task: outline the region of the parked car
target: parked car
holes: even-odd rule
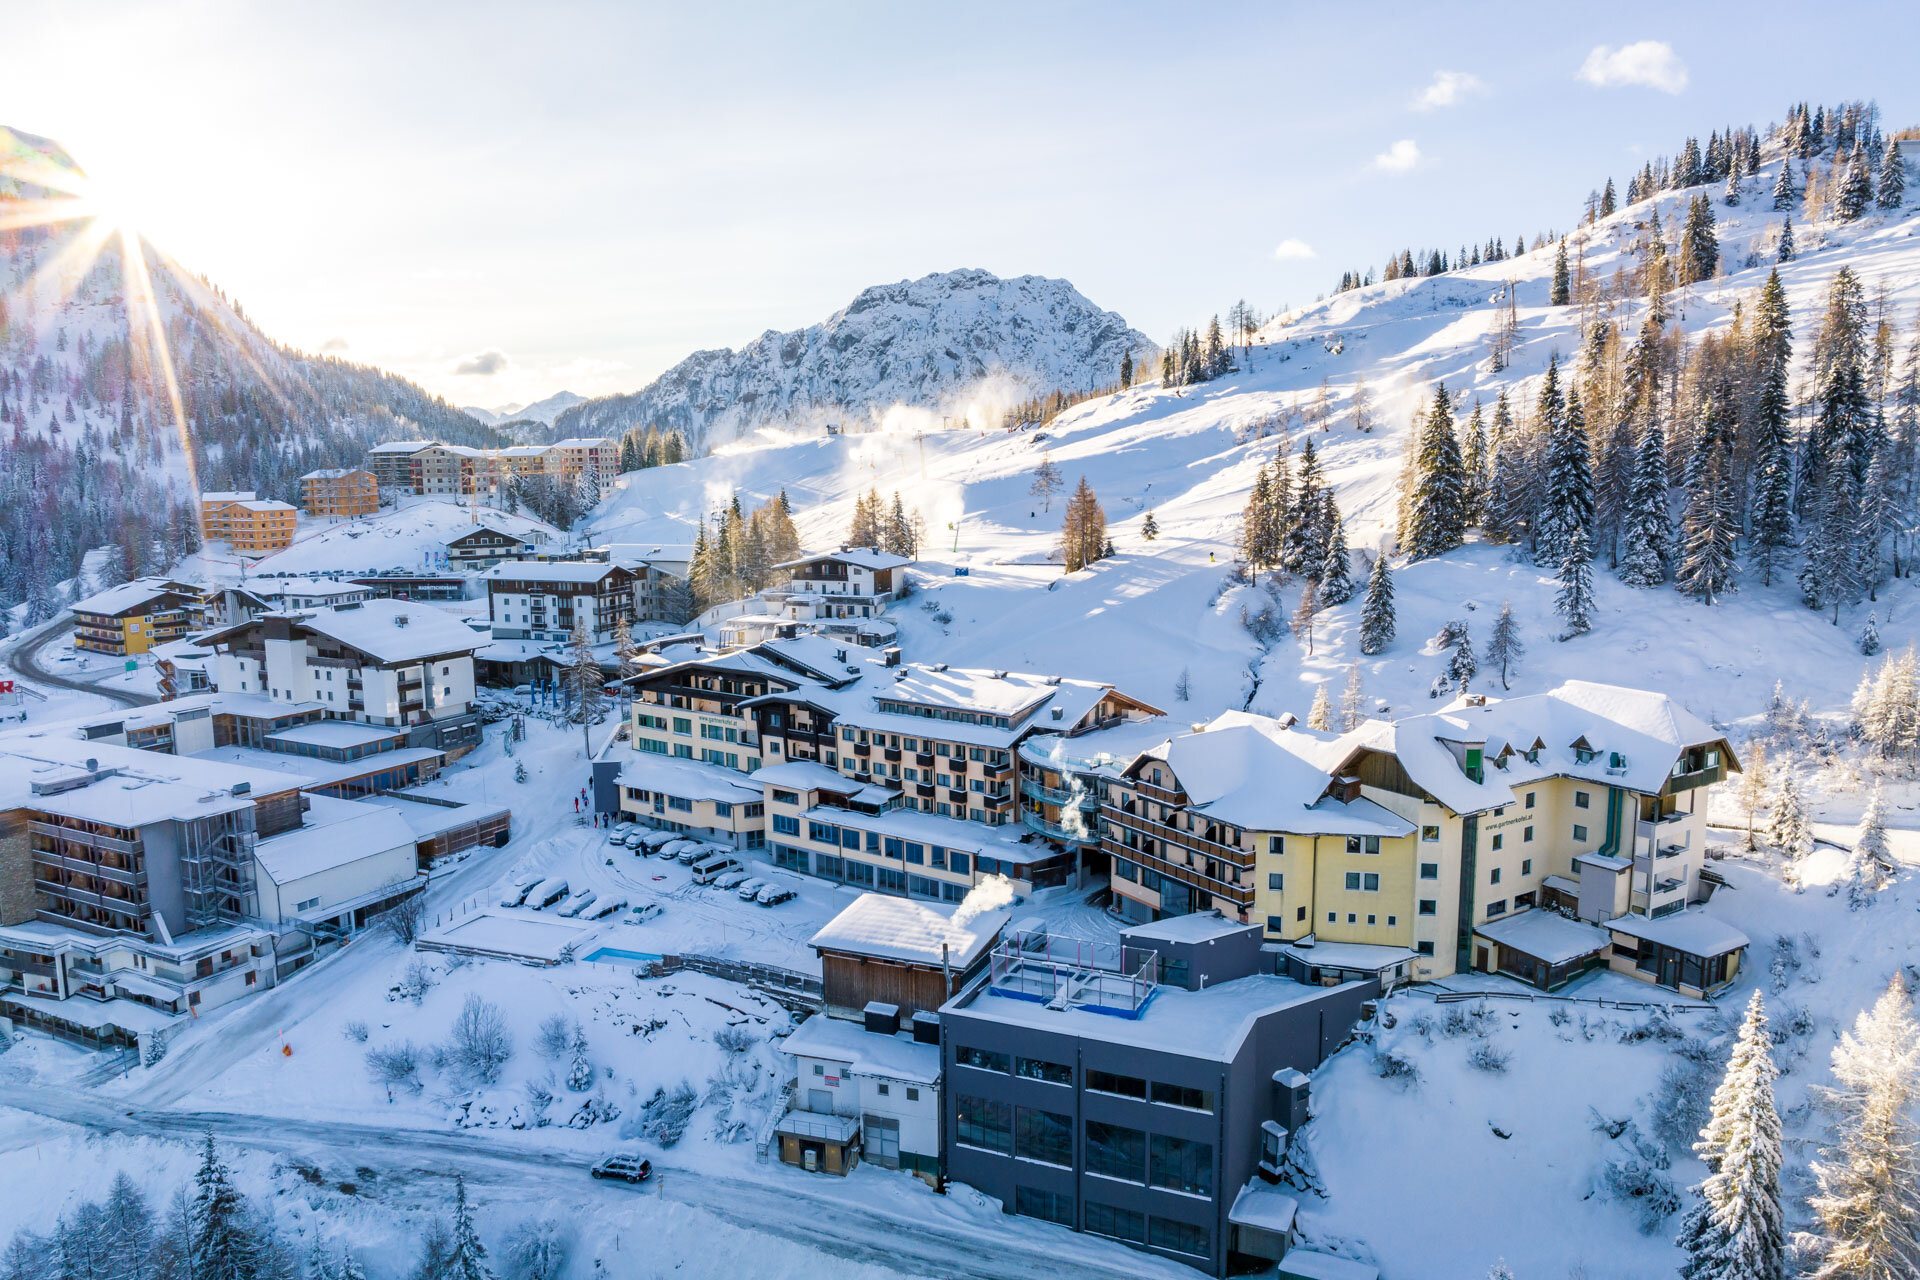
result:
[[[731,890],[736,889],[747,880],[751,878],[750,873],[741,868],[729,871],[715,879],[712,883],[715,888],[722,890]]]
[[[711,883],[719,877],[740,867],[738,861],[728,852],[710,853],[692,864],[693,878],[694,883],[703,885]]]
[[[675,853],[676,860],[684,865],[691,865],[706,855],[710,847],[700,842],[689,842],[688,846]]]
[[[576,917],[596,900],[598,896],[596,890],[588,889],[576,895],[559,909],[559,914],[565,917]]]
[[[769,884],[756,894],[755,899],[761,906],[771,906],[783,903],[795,897],[794,891],[788,887],[776,884]]]
[[[619,1179],[638,1184],[650,1178],[652,1171],[650,1161],[630,1152],[609,1156],[591,1167],[590,1174],[596,1179]]]
[[[535,886],[526,900],[526,904],[536,909],[544,908],[564,897],[570,891],[566,878],[557,877],[546,880]]]
[[[737,896],[744,901],[752,901],[762,889],[768,887],[766,881],[759,879],[749,879],[740,885],[737,890]]]

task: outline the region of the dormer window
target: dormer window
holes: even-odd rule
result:
[[[1585,747],[1576,747],[1575,752],[1576,763],[1583,764],[1589,763],[1593,760],[1595,753],[1592,749]]]

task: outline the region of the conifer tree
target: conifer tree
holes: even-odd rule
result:
[[[1911,1111],[1920,1085],[1920,1026],[1916,1026],[1910,996],[1898,972],[1871,1011],[1863,1011],[1830,1056],[1836,1084],[1825,1093],[1839,1115],[1834,1138],[1811,1167],[1819,1189],[1809,1202],[1817,1220],[1816,1240],[1821,1259],[1813,1280],[1888,1280],[1920,1274],[1920,1140]]]
[[[1241,523],[1239,554],[1248,566],[1250,572],[1256,580],[1263,568],[1278,567],[1282,552],[1282,530],[1273,482],[1265,463],[1258,468]],[[1282,459],[1277,465],[1284,471],[1286,463]]]
[[[245,1201],[233,1183],[230,1171],[215,1151],[211,1131],[205,1133],[202,1160],[195,1177],[196,1190],[193,1201],[191,1254],[194,1280],[253,1280],[256,1260],[254,1244],[245,1226]]]
[[[1343,604],[1352,598],[1354,587],[1351,576],[1350,553],[1344,530],[1344,523],[1340,518],[1331,493],[1325,497],[1325,508],[1332,514],[1324,562],[1314,574],[1320,581],[1319,598],[1324,605]]]
[[[1680,284],[1691,284],[1711,279],[1718,264],[1718,239],[1711,203],[1703,193],[1691,202],[1681,236],[1679,252]]]
[[[1656,416],[1648,419],[1637,449],[1626,514],[1622,557],[1618,577],[1630,586],[1653,587],[1666,580],[1671,562],[1672,535],[1667,493],[1667,473],[1664,438]]]
[[[1072,573],[1102,558],[1107,552],[1106,524],[1104,513],[1088,481],[1083,475],[1066,506],[1062,529],[1061,550],[1066,572]]]
[[[1792,222],[1790,216],[1783,221],[1781,236],[1777,251],[1777,262],[1787,262],[1793,260],[1795,252]]]
[[[1518,542],[1529,533],[1534,516],[1535,477],[1532,459],[1524,441],[1518,437],[1507,392],[1503,387],[1496,402],[1489,443],[1492,460],[1484,527],[1489,537],[1501,542]]]
[[[1846,867],[1846,879],[1850,908],[1857,910],[1870,906],[1874,898],[1888,883],[1893,863],[1885,828],[1884,803],[1880,788],[1876,785],[1869,797]]]
[[[1155,514],[1151,509],[1146,514],[1141,529],[1143,540],[1151,542],[1156,539],[1159,533],[1159,528]]]
[[[1123,390],[1130,388],[1133,378],[1133,362],[1131,352],[1127,351],[1123,353],[1120,369],[1120,386]]]
[[[1696,442],[1696,450],[1705,454],[1682,519],[1683,543],[1681,562],[1676,571],[1676,589],[1711,606],[1719,596],[1732,590],[1737,571],[1733,548],[1739,525],[1730,483],[1726,479],[1727,460],[1716,437],[1704,433]]]
[[[1418,443],[1414,476],[1415,489],[1410,506],[1405,551],[1414,558],[1434,557],[1460,545],[1464,539],[1466,471],[1454,430],[1450,400],[1443,383],[1436,386],[1432,405]]]
[[[1465,519],[1468,526],[1485,528],[1488,518],[1489,491],[1492,480],[1488,438],[1481,403],[1477,397],[1467,422],[1463,454],[1463,462],[1466,478],[1466,504]]]
[[[1788,374],[1791,351],[1791,333],[1785,292],[1776,268],[1763,286],[1756,310],[1752,346],[1758,384],[1752,412],[1754,481],[1750,509],[1754,556],[1767,586],[1793,540],[1792,521],[1793,469]]]
[[[1594,603],[1591,576],[1591,553],[1588,535],[1585,527],[1575,526],[1569,535],[1558,575],[1559,588],[1556,594],[1556,611],[1566,620],[1567,628],[1564,638],[1587,633],[1591,628]]]
[[[1855,148],[1845,167],[1835,202],[1835,213],[1843,221],[1854,221],[1863,216],[1875,197],[1871,169],[1863,143]]]
[[[1772,808],[1768,831],[1768,842],[1791,863],[1796,863],[1812,850],[1813,842],[1802,804],[1797,779],[1790,768],[1782,768],[1778,790]]]
[[[1618,202],[1613,178],[1609,176],[1603,190],[1599,207],[1599,216],[1605,218],[1617,212]]]
[[[1877,190],[1877,202],[1880,209],[1891,210],[1901,207],[1903,203],[1906,177],[1897,142],[1890,139],[1886,144],[1880,169]]]
[[[1327,555],[1326,545],[1330,527],[1327,511],[1328,494],[1313,440],[1309,437],[1303,446],[1293,479],[1291,498],[1291,521],[1283,523],[1281,565],[1286,571],[1316,577]]]
[[[1559,395],[1557,359],[1551,360],[1541,394],[1537,416],[1546,432],[1545,490],[1535,554],[1541,564],[1557,565],[1564,560],[1574,529],[1584,531],[1591,546],[1594,505],[1594,488],[1590,451],[1583,409],[1576,389],[1563,403]]]
[[[1558,244],[1551,280],[1550,293],[1550,306],[1567,306],[1571,301],[1571,281],[1565,240],[1563,237]]]
[[[463,1175],[456,1174],[456,1196],[451,1248],[443,1274],[446,1280],[493,1280],[494,1274],[486,1261],[487,1250],[479,1238],[465,1189]]]
[[[1832,609],[1832,624],[1837,626],[1840,606],[1854,598],[1859,580],[1856,538],[1858,530],[1859,490],[1845,455],[1837,453],[1830,458],[1821,476],[1820,497],[1813,534],[1807,545],[1803,566],[1797,579],[1807,606],[1816,610]]]
[[[1328,682],[1322,681],[1316,685],[1316,691],[1307,718],[1308,727],[1319,731],[1329,731],[1333,728],[1332,711],[1328,690]]]
[[[1469,692],[1470,683],[1478,674],[1478,659],[1473,649],[1470,634],[1463,622],[1449,657],[1446,673],[1447,680],[1463,695]]]
[[[1519,661],[1525,655],[1525,646],[1509,600],[1504,601],[1491,633],[1487,653],[1487,662],[1499,672],[1503,691],[1510,689],[1509,675],[1518,670]]]
[[[1360,627],[1360,648],[1362,653],[1370,656],[1380,654],[1394,637],[1396,626],[1393,585],[1385,554],[1375,556],[1363,602]]]
[[[1783,160],[1772,193],[1772,210],[1778,212],[1790,211],[1797,194],[1793,179],[1791,161]]]
[[[111,1263],[113,1280],[146,1280],[153,1275],[152,1258],[156,1244],[156,1221],[152,1208],[130,1176],[123,1170],[115,1174],[103,1207],[101,1248]],[[0,1274],[4,1274],[4,1264],[0,1264]]]
[[[582,610],[570,638],[568,665],[562,673],[563,686],[572,698],[571,718],[581,725],[583,736],[583,752],[591,758],[590,727],[604,718],[607,702],[604,692],[604,678],[593,655],[591,634]]]
[[[1349,666],[1347,681],[1343,688],[1340,706],[1340,722],[1339,727],[1342,732],[1349,732],[1358,727],[1364,718],[1364,691],[1360,666],[1357,660]]]
[[[1855,646],[1863,656],[1873,657],[1881,651],[1882,642],[1879,634],[1876,615],[1870,611]]]
[[[1686,1216],[1676,1243],[1687,1255],[1679,1271],[1684,1280],[1787,1280],[1786,1238],[1778,1184],[1782,1160],[1781,1128],[1773,1093],[1778,1070],[1773,1060],[1763,999],[1758,989],[1751,997],[1724,1075],[1713,1096],[1707,1122],[1693,1148],[1709,1168],[1708,1176],[1693,1190],[1701,1199]]]

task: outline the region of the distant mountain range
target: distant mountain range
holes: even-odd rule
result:
[[[1140,359],[1154,344],[1116,313],[1098,308],[1064,280],[1029,275],[1006,280],[984,270],[964,269],[867,289],[823,323],[785,333],[770,330],[744,348],[697,351],[640,391],[591,399],[563,411],[554,423],[558,435],[612,435],[647,425],[680,429],[697,448],[741,438],[762,427],[868,423],[900,405],[959,415],[987,403],[1003,404],[1058,388],[1080,389],[1112,384],[1126,352]]]
[[[551,426],[562,411],[583,402],[585,398],[569,391],[563,391],[529,404],[510,404],[491,409],[472,406],[462,406],[462,411],[486,425],[496,427],[518,422],[534,422]]]

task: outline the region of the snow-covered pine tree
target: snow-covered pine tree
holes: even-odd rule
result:
[[[1821,1258],[1812,1280],[1885,1280],[1920,1275],[1920,1138],[1911,1112],[1920,1087],[1920,1027],[1915,1024],[1911,996],[1897,972],[1872,1009],[1861,1013],[1830,1056],[1836,1084],[1824,1093],[1838,1116],[1832,1140],[1811,1167],[1819,1189],[1808,1201],[1819,1224],[1810,1241]]]
[[[1551,279],[1550,292],[1550,306],[1565,306],[1571,303],[1571,280],[1565,240],[1563,236],[1558,243]]]
[[[1151,542],[1156,539],[1159,533],[1159,528],[1155,514],[1151,509],[1146,514],[1141,527],[1142,540]]]
[[[233,1184],[231,1173],[216,1151],[210,1130],[204,1137],[202,1161],[195,1177],[196,1190],[193,1201],[191,1254],[194,1280],[254,1280],[255,1247],[245,1223],[246,1207],[243,1197]]]
[[[1515,424],[1507,391],[1503,387],[1497,400],[1492,418],[1490,445],[1493,460],[1489,484],[1484,527],[1489,537],[1501,542],[1518,543],[1531,531],[1537,504],[1537,476],[1532,455]]]
[[[1362,653],[1370,656],[1380,654],[1394,637],[1396,627],[1394,591],[1386,556],[1380,554],[1375,556],[1363,602],[1360,625],[1360,648]]]
[[[1796,863],[1812,849],[1813,841],[1802,804],[1797,779],[1791,767],[1782,767],[1767,834],[1768,843],[1791,863]]]
[[[1545,490],[1535,554],[1540,563],[1556,566],[1564,559],[1575,528],[1584,531],[1591,547],[1595,498],[1590,449],[1584,413],[1577,388],[1571,390],[1562,408],[1559,403],[1557,359],[1551,361],[1546,377],[1551,389],[1543,387],[1538,417],[1547,430]]]
[[[1681,562],[1676,571],[1676,589],[1711,607],[1718,597],[1732,590],[1738,569],[1733,550],[1739,527],[1739,516],[1735,508],[1731,484],[1725,474],[1729,464],[1716,437],[1704,433],[1696,439],[1696,449],[1708,455],[1701,466],[1682,518],[1683,542]]]
[[[584,753],[591,757],[590,729],[606,715],[607,701],[604,691],[605,678],[599,668],[592,649],[591,633],[587,629],[585,617],[580,616],[570,637],[568,664],[561,674],[562,683],[571,700],[570,718],[582,727]]]
[[[1874,186],[1871,168],[1864,143],[1855,147],[1844,168],[1834,206],[1836,215],[1843,221],[1854,221],[1863,216],[1874,200]]]
[[[1711,280],[1718,264],[1718,243],[1716,225],[1711,202],[1704,193],[1690,201],[1687,219],[1683,225],[1679,248],[1679,283],[1685,285]]]
[[[1316,574],[1320,581],[1319,598],[1324,605],[1342,604],[1350,600],[1355,590],[1351,575],[1351,559],[1343,522],[1339,516],[1331,491],[1325,497],[1325,505],[1332,514],[1324,561]]]
[[[463,1175],[456,1174],[456,1195],[451,1247],[443,1275],[445,1280],[493,1280],[494,1274],[486,1261],[487,1250],[479,1238],[465,1189]]]
[[[1684,1280],[1787,1280],[1786,1240],[1779,1185],[1782,1156],[1781,1129],[1773,1092],[1779,1070],[1773,1060],[1762,994],[1754,990],[1723,1077],[1712,1098],[1708,1120],[1693,1148],[1708,1167],[1708,1175],[1694,1190],[1700,1201],[1686,1215],[1676,1243],[1686,1254],[1679,1273]]]
[[[1491,471],[1488,436],[1481,402],[1477,396],[1464,429],[1463,463],[1466,480],[1465,521],[1469,527],[1484,527],[1487,523],[1487,512]]]
[[[1328,690],[1328,682],[1322,681],[1317,684],[1315,694],[1307,718],[1308,727],[1316,730],[1329,731],[1333,729],[1332,710]]]
[[[1591,630],[1594,603],[1591,570],[1591,548],[1585,527],[1575,526],[1567,539],[1567,549],[1559,569],[1555,608],[1566,621],[1567,629],[1563,639],[1586,633]]]
[[[1420,438],[1415,470],[1415,492],[1410,506],[1405,551],[1415,559],[1439,555],[1462,544],[1465,528],[1465,469],[1453,423],[1452,405],[1444,384],[1437,384],[1430,411]]]
[[[1806,547],[1805,560],[1797,579],[1806,605],[1815,610],[1832,609],[1832,624],[1838,626],[1840,606],[1856,597],[1858,588],[1857,537],[1859,526],[1859,491],[1852,468],[1843,452],[1835,452],[1828,461],[1820,481],[1820,503],[1816,513],[1814,532]]]
[[[1870,611],[1856,643],[1857,650],[1864,656],[1871,657],[1881,652],[1882,642],[1879,632],[1875,613]]]
[[[1749,507],[1754,555],[1766,585],[1771,585],[1772,577],[1793,542],[1793,468],[1788,375],[1791,353],[1791,326],[1784,287],[1775,268],[1760,292],[1750,346],[1758,385],[1752,404],[1751,452],[1754,475]]]
[[[152,1208],[130,1176],[123,1170],[116,1173],[103,1206],[102,1224],[103,1252],[112,1262],[111,1276],[118,1280],[145,1280],[153,1274],[151,1263],[156,1241],[156,1221]],[[0,1264],[0,1276],[5,1274],[4,1264]]]
[[[1525,647],[1518,623],[1513,614],[1510,600],[1503,600],[1502,608],[1491,631],[1486,657],[1487,662],[1499,672],[1503,690],[1510,689],[1509,677],[1518,670],[1519,661],[1525,655]]]
[[[1365,717],[1364,706],[1364,690],[1360,666],[1357,660],[1350,664],[1340,703],[1339,727],[1342,732],[1349,732],[1358,727]]]
[[[1468,694],[1471,681],[1478,675],[1478,660],[1472,646],[1471,638],[1466,626],[1462,624],[1457,640],[1452,650],[1445,673],[1449,682],[1463,695]]]
[[[1273,486],[1267,466],[1263,463],[1258,468],[1241,521],[1239,548],[1239,556],[1247,565],[1250,573],[1256,580],[1264,568],[1277,567],[1280,559],[1279,530],[1276,518]],[[1284,468],[1283,460],[1278,464]]]
[[[1602,194],[1598,212],[1601,218],[1610,216],[1616,212],[1618,207],[1618,199],[1613,178],[1609,176],[1606,181]]]
[[[1645,588],[1657,585],[1667,578],[1672,551],[1672,535],[1667,493],[1667,467],[1664,434],[1656,416],[1649,415],[1637,447],[1625,521],[1622,556],[1618,576],[1628,585]]]
[[[1891,139],[1886,142],[1880,169],[1876,195],[1878,206],[1885,210],[1897,209],[1904,203],[1905,177],[1904,165],[1900,157],[1898,143]]]
[[[1791,162],[1783,160],[1772,191],[1772,210],[1778,212],[1790,211],[1797,194],[1793,179]]]
[[[1327,555],[1326,536],[1329,531],[1325,504],[1328,493],[1313,440],[1308,437],[1303,446],[1293,476],[1291,501],[1293,518],[1283,530],[1281,565],[1287,572],[1313,577],[1318,575]]]
[[[1877,784],[1870,794],[1847,862],[1846,877],[1850,908],[1858,910],[1871,905],[1875,897],[1887,884],[1894,866],[1886,834],[1883,796]]]

